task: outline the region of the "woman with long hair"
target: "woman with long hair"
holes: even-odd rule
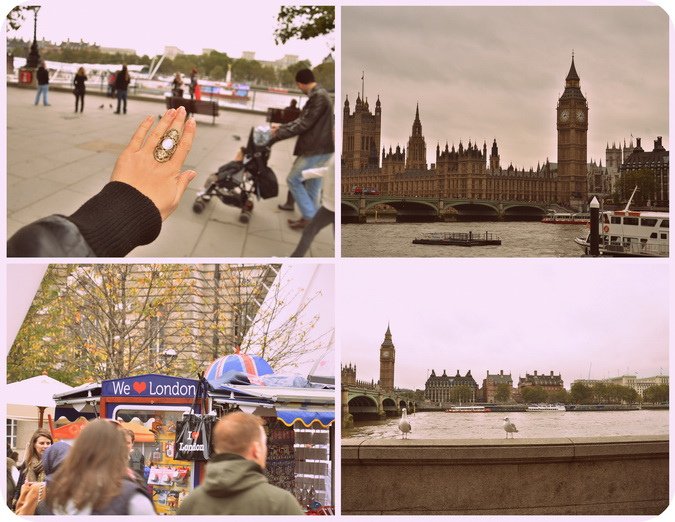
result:
[[[74,85],[75,103],[75,113],[79,112],[78,111],[78,104],[80,108],[80,112],[83,112],[84,105],[85,87],[85,82],[88,80],[83,67],[80,67],[77,72],[75,76],[73,81]]]
[[[54,475],[47,491],[46,503],[49,510],[55,515],[110,515],[114,514],[143,515],[151,515],[156,514],[151,501],[144,490],[130,478],[128,471],[128,450],[123,431],[112,423],[102,419],[97,419],[89,423],[81,432],[67,456]]]
[[[52,435],[48,430],[40,428],[34,432],[27,446],[23,462],[19,467],[20,473],[14,495],[14,505],[19,497],[22,485],[29,482],[43,482],[45,479],[45,474],[41,458],[44,452],[53,442]]]

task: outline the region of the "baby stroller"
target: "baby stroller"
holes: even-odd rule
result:
[[[278,185],[275,173],[267,165],[271,151],[269,144],[269,129],[259,128],[252,128],[248,140],[247,146],[242,149],[244,159],[231,161],[220,167],[216,173],[210,176],[203,190],[199,192],[193,206],[193,211],[198,214],[202,212],[212,197],[217,197],[226,205],[236,207],[240,209],[239,221],[243,223],[249,222],[253,208],[253,198],[254,194],[258,199],[266,199],[278,196]]]

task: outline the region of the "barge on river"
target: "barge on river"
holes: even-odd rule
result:
[[[485,234],[476,235],[471,232],[465,233],[430,233],[418,238],[413,239],[412,244],[435,245],[473,246],[501,245],[501,239],[486,231]]]

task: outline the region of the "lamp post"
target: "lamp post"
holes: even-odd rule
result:
[[[37,5],[27,6],[26,5],[25,9],[34,11],[34,38],[26,63],[26,67],[36,69],[40,61],[40,56],[38,48],[36,34],[37,20],[37,16],[41,6]]]
[[[590,250],[589,254],[593,257],[599,257],[599,225],[600,227],[599,218],[599,203],[595,195],[590,203]]]

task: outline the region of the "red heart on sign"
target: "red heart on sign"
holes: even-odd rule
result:
[[[198,439],[199,435],[199,431],[194,431],[196,432],[191,432],[192,439],[195,441]]]
[[[139,394],[146,390],[146,383],[144,382],[134,382],[133,385],[133,389]]]

